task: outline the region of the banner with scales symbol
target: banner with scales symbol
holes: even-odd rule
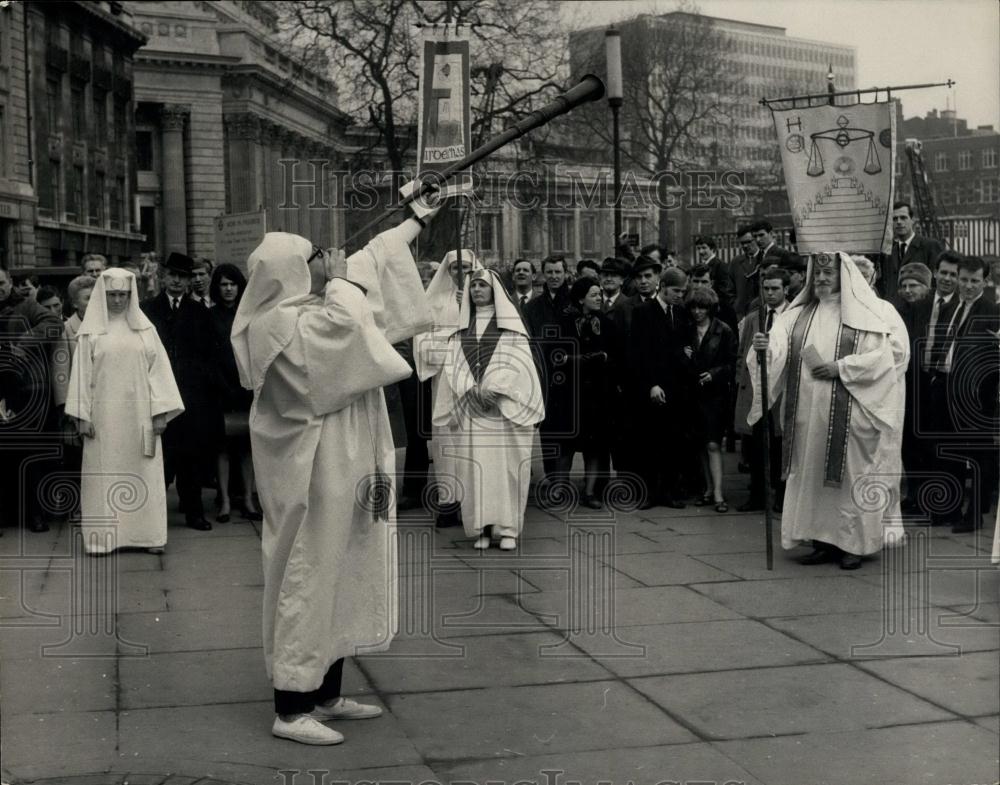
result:
[[[844,106],[821,105],[803,108],[772,109],[799,252],[803,254],[838,251],[866,254],[890,253],[891,249],[891,209],[894,198],[895,122],[895,101]]]

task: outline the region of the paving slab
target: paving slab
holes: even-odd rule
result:
[[[550,632],[519,635],[465,637],[449,638],[448,644],[462,646],[450,656],[376,657],[362,657],[359,662],[380,694],[452,690],[532,684],[603,680],[608,678],[608,671],[581,653],[574,657],[558,656],[553,650],[564,640],[563,636]]]
[[[764,785],[761,781],[707,743],[692,743],[679,745],[617,749],[509,758],[453,764],[434,764],[440,782],[483,782],[523,783],[527,785],[558,785],[563,782],[578,785],[664,785],[684,783],[707,785],[723,784]]]
[[[258,619],[261,617],[264,590],[263,586],[230,585],[219,585],[210,587],[189,587],[181,586],[165,590],[167,609],[171,611],[194,610],[207,610],[224,608],[249,620],[255,613]]]
[[[747,581],[699,584],[695,590],[715,601],[743,615],[758,618],[781,616],[873,611],[882,608],[883,596],[879,588],[847,576],[805,578],[795,579]]]
[[[11,716],[23,714],[55,714],[114,710],[116,706],[116,661],[113,657],[76,659],[48,657],[40,657],[32,659],[4,660],[0,669],[0,693],[3,697],[3,714],[5,722]]]
[[[78,771],[93,771],[94,760],[110,761],[115,759],[117,738],[116,726],[117,718],[114,711],[97,711],[93,712],[74,712],[5,716],[0,731],[0,744],[3,750],[4,766],[15,772],[34,766],[47,766],[55,762]]]
[[[768,625],[840,659],[853,660],[907,656],[951,656],[970,651],[1000,649],[1000,628],[977,622],[960,626],[945,626],[941,621],[951,613],[943,609],[924,607],[920,608],[899,608],[891,614],[881,612],[847,613],[787,618],[769,618]]]
[[[702,562],[744,580],[759,580],[794,579],[821,577],[847,577],[854,578],[856,574],[847,574],[839,568],[839,563],[828,563],[819,565],[805,566],[798,563],[797,558],[793,558],[792,553],[778,549],[774,554],[772,571],[767,569],[765,555],[763,549],[751,554],[725,551],[721,549],[713,550],[709,547],[694,555]],[[685,535],[682,539],[692,539],[692,535]]]
[[[630,684],[675,716],[681,716],[708,739],[727,739],[814,732],[826,732],[953,719],[953,715],[882,681],[844,664],[826,664],[630,679]]]
[[[742,618],[739,614],[685,586],[659,586],[636,589],[616,589],[613,596],[587,590],[582,592],[555,591],[526,595],[520,599],[522,606],[533,613],[542,614],[558,628],[566,628],[573,618],[592,619],[596,625],[613,625],[619,628],[650,624],[662,624]]]
[[[204,651],[262,646],[260,616],[253,617],[253,623],[233,624],[234,614],[228,609],[182,610],[155,613],[123,613],[118,616],[118,631],[123,638],[135,644],[148,647],[150,653],[170,651]],[[249,623],[251,614],[246,616]]]
[[[913,694],[964,717],[974,717],[1000,713],[1000,651],[965,653],[957,657],[918,657],[859,663],[860,667]]]
[[[194,760],[242,763],[271,768],[321,769],[333,771],[423,763],[401,729],[399,722],[390,714],[361,722],[341,722],[331,724],[348,738],[346,743],[332,747],[311,747],[271,736],[270,729],[274,719],[272,701],[256,703],[241,703],[122,711],[119,724],[120,754],[131,756],[137,769],[145,758],[167,759],[176,754]]]
[[[929,785],[995,783],[999,776],[997,736],[965,720],[862,731],[813,733],[781,738],[766,738],[723,742],[716,745],[720,751],[770,785]]]
[[[1000,716],[995,714],[990,716],[975,718],[973,721],[978,725],[1000,736]]]
[[[408,738],[429,761],[436,761],[557,754],[567,755],[586,750],[693,742],[696,737],[621,682],[608,681],[593,683],[486,689],[478,692],[458,691],[388,696],[388,702],[394,715],[399,718]]]
[[[736,576],[715,568],[687,555],[671,552],[658,553],[615,555],[606,560],[615,569],[647,586],[675,585],[719,581],[731,581]]]
[[[733,621],[700,622],[621,628],[618,632],[619,637],[631,644],[644,647],[642,654],[607,656],[608,649],[597,639],[581,636],[572,640],[595,657],[598,662],[616,675],[627,677],[700,672],[824,662],[829,661],[829,657],[816,649],[798,642],[755,621],[737,620]]]

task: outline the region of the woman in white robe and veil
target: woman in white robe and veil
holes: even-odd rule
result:
[[[81,525],[87,554],[105,554],[122,547],[141,547],[160,553],[167,542],[167,515],[165,481],[160,436],[169,421],[185,410],[165,350],[152,323],[140,310],[134,273],[114,266],[100,273],[77,336],[65,412],[75,418],[84,443],[81,476]]]
[[[534,426],[544,418],[543,397],[526,330],[518,312],[496,273],[490,270],[473,270],[463,293],[458,328],[451,333],[432,417],[436,429],[448,432],[465,534],[477,538],[474,548],[487,549],[497,539],[502,550],[514,550],[523,525],[530,478]]]
[[[459,326],[462,297],[468,273],[482,268],[475,254],[470,249],[464,249],[459,253],[453,250],[447,253],[435,272],[426,290],[426,296],[433,320],[432,329],[413,338],[413,351],[416,373],[421,382],[431,379],[432,411],[441,392],[441,371],[449,355],[448,339]],[[434,473],[434,486],[436,493],[437,525],[441,528],[461,525],[461,520],[454,456],[455,449],[451,443],[451,431],[436,426],[432,423],[430,450]]]

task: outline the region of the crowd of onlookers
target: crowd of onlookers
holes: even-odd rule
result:
[[[240,268],[174,253],[159,265],[151,255],[116,265],[116,271],[132,273],[140,311],[155,329],[173,380],[183,401],[183,413],[171,418],[162,434],[162,459],[167,483],[175,481],[187,525],[196,529],[211,529],[202,506],[202,488],[216,488],[216,521],[228,522],[237,508],[245,519],[260,520],[256,505],[247,419],[253,394],[241,388],[228,334],[247,281]],[[41,285],[34,276],[15,277],[0,268],[0,525],[23,525],[35,532],[46,531],[51,520],[80,519],[80,473],[83,448],[93,429],[84,421],[66,414],[67,399],[78,404],[82,391],[71,389],[70,378],[81,378],[76,346],[98,279],[109,268],[105,257],[90,253],[81,260],[82,274],[70,280],[64,289]],[[108,289],[102,309],[112,312],[114,294]]]
[[[728,512],[730,495],[740,495],[739,511],[762,510],[768,494],[776,511],[782,510],[780,398],[768,418],[746,425],[753,395],[746,359],[754,332],[769,330],[774,318],[792,303],[805,284],[807,262],[792,249],[778,246],[772,226],[764,220],[736,227],[740,253],[728,261],[721,260],[713,237],[696,238],[694,260],[680,261],[668,250],[650,244],[634,255],[626,245],[601,263],[550,256],[539,264],[521,258],[512,264],[506,283],[531,337],[546,399],[546,416],[539,429],[544,478],[535,497],[539,505],[561,505],[573,456],[582,453],[584,473],[579,502],[596,509],[607,503],[602,492],[612,478],[631,480],[635,503],[643,509],[658,505],[680,508],[691,502]],[[894,243],[891,255],[852,258],[874,290],[902,316],[912,351],[907,374],[906,426],[902,436],[905,477],[899,479],[903,510],[964,532],[980,525],[997,484],[997,394],[1000,272],[999,261],[945,251],[940,243],[916,233],[911,206],[898,202],[893,212]],[[425,448],[412,428],[401,506],[418,505],[428,477]],[[722,452],[740,437],[740,471],[750,474],[747,491],[723,485]],[[763,477],[764,440],[771,450],[770,477]],[[403,396],[419,394],[412,383]]]

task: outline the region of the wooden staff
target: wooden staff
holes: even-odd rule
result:
[[[765,519],[766,565],[768,571],[773,570],[773,521],[771,499],[770,476],[770,454],[771,418],[768,383],[767,362],[767,350],[758,350],[757,354],[760,371],[762,408],[763,437],[762,442],[763,496]],[[759,332],[769,335],[766,324],[766,305],[763,299],[763,290],[760,286],[758,321]]]

